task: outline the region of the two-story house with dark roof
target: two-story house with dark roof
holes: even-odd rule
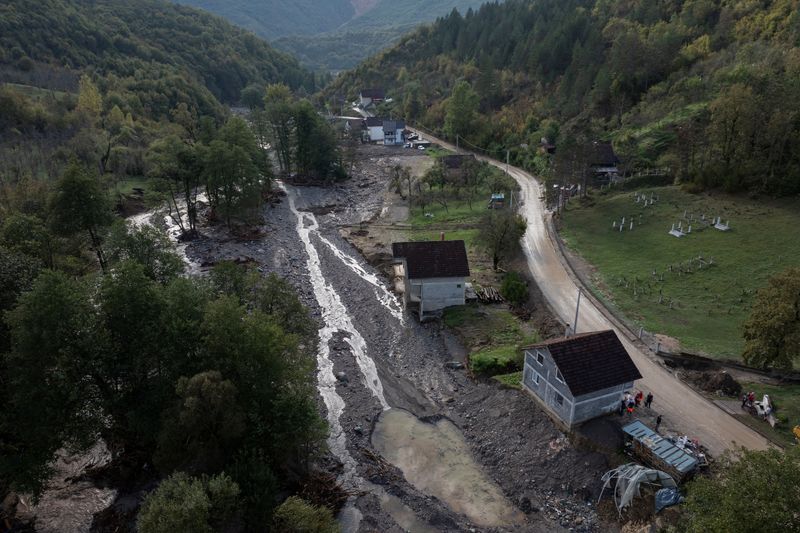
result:
[[[523,387],[541,403],[545,409],[569,428],[596,417],[615,411],[619,406],[625,392],[631,390],[636,380],[642,377],[636,366],[613,330],[585,333],[565,338],[554,339],[524,348]]]
[[[403,279],[399,285],[407,308],[417,311],[421,320],[438,314],[447,307],[465,304],[466,281],[470,274],[464,240],[443,241],[403,242],[392,244],[393,254],[396,265],[396,274]]]

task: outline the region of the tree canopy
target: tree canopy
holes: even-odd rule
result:
[[[728,532],[795,531],[800,530],[798,511],[800,507],[800,448],[794,446],[781,451],[773,449],[762,451],[742,450],[738,457],[727,456],[723,458],[716,474],[709,477],[701,477],[690,483],[687,489],[685,530],[691,533],[724,533]]]
[[[749,364],[759,367],[774,366],[784,368],[789,368],[800,359],[800,268],[791,268],[770,278],[766,286],[757,292],[749,319],[744,323],[743,334],[745,341],[744,360]]]

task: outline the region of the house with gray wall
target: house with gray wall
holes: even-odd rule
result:
[[[523,387],[552,415],[569,428],[591,419],[617,410],[624,393],[632,389],[635,381],[643,377],[613,330],[579,334],[570,337],[554,339],[524,348]]]
[[[405,306],[419,314],[420,320],[437,315],[446,307],[464,305],[466,301],[466,281],[470,274],[464,240],[442,241],[405,242],[393,243],[392,247],[395,264],[395,276],[401,279],[396,285],[403,296]]]

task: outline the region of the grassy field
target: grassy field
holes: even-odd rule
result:
[[[520,347],[535,343],[540,337],[531,324],[518,320],[503,304],[491,305],[471,305],[449,308],[445,310],[443,319],[445,324],[456,333],[460,340],[470,351],[470,364],[476,373],[493,374],[521,369],[522,359]]]
[[[755,291],[764,285],[770,275],[800,263],[800,201],[760,201],[717,194],[691,195],[674,186],[638,191],[658,198],[655,204],[647,207],[635,202],[635,192],[596,194],[584,205],[572,202],[562,219],[562,237],[569,247],[580,254],[595,268],[591,278],[597,293],[633,321],[651,332],[667,334],[680,340],[684,349],[704,353],[714,357],[739,358],[742,348],[741,325],[748,315]],[[725,222],[730,221],[731,231],[724,232],[711,228],[699,220],[704,214],[706,219],[718,216]],[[672,224],[680,221],[684,229],[691,223],[693,233],[678,239],[668,234]],[[612,230],[612,221],[620,221],[625,216],[625,231]],[[628,230],[631,218],[635,222],[633,231]]]
[[[508,374],[498,375],[491,378],[501,383],[508,387],[513,388],[518,390],[522,390],[522,386],[521,383],[523,375],[523,371],[519,371]]]
[[[775,409],[775,414],[780,423],[773,429],[766,423],[750,415],[743,415],[739,418],[745,423],[771,435],[774,440],[784,445],[793,445],[796,441],[792,433],[792,428],[800,424],[800,385],[768,385],[761,383],[754,383],[742,382],[743,390],[754,391],[758,400],[765,394],[769,395]]]

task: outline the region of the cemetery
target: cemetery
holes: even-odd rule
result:
[[[571,202],[558,221],[560,234],[566,245],[587,263],[595,293],[633,323],[651,332],[664,334],[679,340],[684,350],[727,359],[739,359],[742,347],[741,325],[749,314],[753,296],[772,274],[800,263],[800,200],[754,199],[717,193],[691,194],[673,186],[636,191],[594,193],[587,202]]]

